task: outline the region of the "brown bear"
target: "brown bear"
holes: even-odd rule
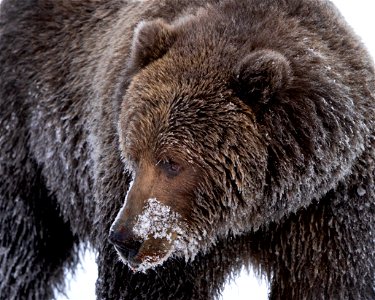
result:
[[[271,281],[270,299],[375,299],[375,231],[375,79],[373,62],[359,39],[348,26],[331,2],[323,0],[150,0],[146,1],[126,0],[2,0],[0,13],[0,299],[53,299],[55,289],[63,289],[64,273],[78,262],[81,244],[96,248],[99,276],[96,286],[98,299],[211,299],[219,294],[226,279],[243,266],[252,266]]]

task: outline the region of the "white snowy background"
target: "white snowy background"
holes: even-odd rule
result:
[[[340,10],[346,19],[354,29],[356,33],[360,35],[363,41],[375,58],[375,38],[374,34],[375,26],[375,0],[335,0],[333,1]],[[95,293],[94,288],[97,275],[97,270],[95,262],[95,255],[88,251],[83,258],[82,265],[78,266],[75,276],[69,275],[68,283],[70,287],[67,292],[66,297],[62,295],[57,300],[80,300],[84,299],[91,300],[95,299]],[[260,300],[267,299],[268,291],[269,287],[267,282],[263,279],[257,278],[252,272],[247,273],[244,269],[238,277],[226,284],[221,300],[250,300]]]
[[[374,57],[375,57],[375,38],[373,32],[375,28],[375,5],[374,0],[333,0],[347,20],[361,37]],[[59,293],[58,300],[95,300],[95,283],[97,276],[97,268],[95,262],[95,254],[91,251],[86,251],[83,256],[81,264],[77,268],[74,275],[68,273],[67,282],[67,289],[65,295]],[[244,269],[238,277],[226,284],[221,300],[242,300],[246,299],[259,300],[267,299],[268,289],[268,284],[264,279],[256,278],[252,272],[247,273]]]

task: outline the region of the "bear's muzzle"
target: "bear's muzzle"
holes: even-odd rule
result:
[[[123,213],[126,209],[120,211],[119,216],[111,228],[109,235],[109,240],[114,246],[119,255],[120,259],[134,271],[139,271],[144,272],[161,264],[171,256],[176,249],[181,244],[180,239],[183,232],[180,222],[180,215],[170,209],[170,207],[163,204],[155,198],[151,198],[147,200],[142,212],[138,216],[129,218],[123,218]]]
[[[116,230],[111,230],[109,236],[109,240],[115,247],[115,248],[121,255],[123,257],[128,261],[130,261],[136,256],[140,249],[142,244],[139,240],[135,239],[134,235],[128,233],[130,232],[124,228],[121,228]]]

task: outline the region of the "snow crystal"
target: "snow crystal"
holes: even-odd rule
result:
[[[366,190],[361,186],[357,188],[357,194],[361,197],[365,195],[366,194]]]
[[[9,248],[1,247],[0,248],[0,255],[4,255],[8,253],[6,252],[9,252]]]
[[[181,216],[176,212],[172,211],[170,207],[160,202],[155,198],[150,198],[147,202],[146,206],[142,214],[138,216],[137,221],[133,229],[134,233],[145,240],[150,237],[152,237],[156,239],[161,238],[159,239],[165,238],[167,241],[172,242],[172,234],[183,234],[183,230],[181,229],[180,224]]]
[[[150,238],[160,239],[164,239],[170,243],[170,249],[160,257],[160,255],[143,257],[142,262],[136,269],[136,271],[144,272],[149,269],[161,264],[170,257],[176,248],[177,242],[184,232],[181,227],[180,223],[181,217],[178,213],[173,211],[170,207],[160,202],[155,198],[149,198],[147,202],[142,214],[137,217],[136,223],[133,229],[134,233],[145,241]]]
[[[308,48],[307,50],[307,54],[312,56],[313,57],[317,57],[323,60],[325,59],[325,55],[323,53],[316,49],[312,48]]]
[[[203,238],[196,234],[188,233],[188,229],[187,224],[184,224],[180,214],[172,210],[169,206],[162,203],[155,198],[148,199],[142,214],[138,216],[133,231],[136,235],[146,241],[151,238],[158,239],[163,239],[168,242],[168,251],[160,255],[142,257],[142,262],[136,269],[136,271],[144,272],[149,269],[161,264],[173,255],[184,257],[186,261],[194,259],[199,250],[199,240]]]

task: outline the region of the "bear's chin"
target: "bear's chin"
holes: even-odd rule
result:
[[[125,257],[123,253],[116,247],[115,247],[121,261],[128,266],[134,272],[139,272],[146,273],[148,270],[153,269],[162,264],[171,257],[174,252],[172,248],[168,248],[168,247],[151,251],[148,249],[153,247],[153,245],[149,246],[146,240],[136,255],[129,257]]]

